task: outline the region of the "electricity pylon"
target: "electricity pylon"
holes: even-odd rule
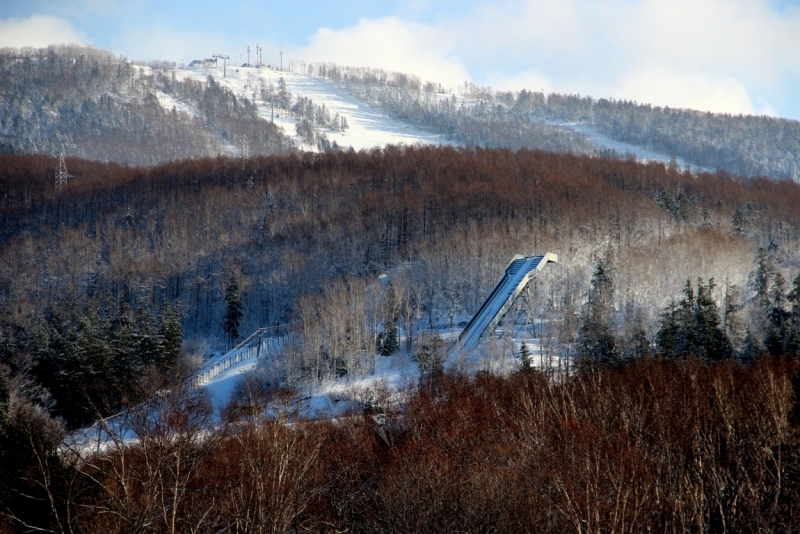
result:
[[[63,152],[61,152],[59,158],[59,167],[55,174],[55,187],[57,191],[64,185],[67,183],[69,178],[74,177],[67,172],[64,156]]]

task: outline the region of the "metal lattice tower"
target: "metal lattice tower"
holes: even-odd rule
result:
[[[537,337],[536,330],[534,308],[534,293],[536,292],[533,287],[536,281],[535,278],[530,280],[523,290],[519,294],[509,309],[499,323],[504,329],[505,333],[510,333],[512,337]]]
[[[63,152],[61,152],[59,158],[59,167],[55,174],[55,187],[57,191],[64,185],[68,182],[69,178],[74,177],[67,172],[64,156]]]

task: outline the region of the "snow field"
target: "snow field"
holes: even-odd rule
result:
[[[338,379],[328,379],[319,384],[303,384],[299,386],[299,393],[311,418],[329,416],[340,411],[337,406],[344,401],[345,405],[355,400],[367,398],[379,388],[387,390],[393,395],[417,383],[419,379],[419,371],[411,355],[404,349],[390,356],[376,356],[375,374],[363,376],[345,376]],[[476,349],[465,355],[455,350],[448,352],[444,370],[470,374],[485,371],[495,374],[507,374],[519,368],[518,356],[522,339],[514,339],[506,337],[491,336],[482,340]],[[201,386],[208,391],[218,411],[228,403],[237,384],[248,373],[258,372],[259,362],[276,357],[277,351],[264,351],[262,356],[243,360],[232,365]],[[550,361],[538,339],[525,339],[534,367],[545,369],[549,366],[557,366],[558,362]],[[446,344],[442,350],[447,351],[457,340],[462,328],[450,328],[437,331]],[[205,372],[221,358],[217,358],[205,366],[199,374]],[[400,336],[400,347],[405,347],[406,341],[405,336]],[[502,328],[497,331],[502,336]]]
[[[276,125],[304,151],[318,151],[317,147],[304,144],[302,138],[296,134],[296,121],[286,110],[278,109],[273,110],[270,105],[261,103],[260,96],[261,87],[271,83],[276,91],[279,78],[283,78],[294,100],[302,96],[310,99],[318,106],[324,104],[332,116],[338,113],[347,119],[348,127],[344,132],[319,127],[319,132],[325,134],[331,143],[335,141],[342,148],[352,147],[355,151],[394,144],[456,144],[436,134],[420,131],[402,122],[383,116],[380,110],[369,106],[326,80],[305,74],[252,67],[228,67],[225,78],[222,67],[192,67],[177,72],[187,77],[204,82],[208,75],[214,76],[215,81],[228,88],[238,96],[254,100],[254,93],[260,116],[267,120],[273,120]],[[192,107],[184,105],[185,110],[177,105],[177,100],[158,97],[164,108],[171,110],[173,105],[180,112],[190,112]]]

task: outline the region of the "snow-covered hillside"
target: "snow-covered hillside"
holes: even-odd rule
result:
[[[326,128],[321,129],[331,143],[335,142],[343,148],[351,147],[355,150],[367,149],[394,144],[454,144],[439,135],[419,130],[402,122],[384,116],[379,109],[373,108],[355,98],[346,91],[321,78],[299,73],[252,67],[228,67],[223,77],[223,66],[202,67],[198,66],[177,71],[179,75],[204,82],[210,74],[220,84],[232,90],[238,96],[245,97],[257,103],[261,117],[275,122],[302,150],[317,151],[319,147],[306,144],[296,131],[297,122],[292,114],[264,103],[259,98],[261,87],[271,85],[276,88],[281,77],[285,80],[286,88],[295,100],[299,97],[309,98],[317,105],[325,105],[332,115],[337,113],[347,119],[348,127],[344,132]],[[191,109],[174,99],[159,95],[161,104],[171,110],[174,105],[178,112],[192,113]]]
[[[283,133],[292,139],[301,150],[318,151],[318,146],[305,143],[296,130],[297,121],[292,114],[263,103],[259,97],[261,88],[271,85],[277,87],[279,78],[283,78],[287,91],[291,93],[293,98],[306,97],[318,105],[324,105],[331,113],[345,117],[349,126],[344,132],[326,128],[321,129],[331,143],[335,141],[338,146],[358,150],[395,144],[457,144],[440,135],[418,129],[401,121],[387,117],[379,108],[371,106],[355,97],[346,90],[323,78],[306,74],[263,68],[229,66],[224,74],[221,66],[200,67],[196,66],[177,71],[177,75],[205,82],[210,74],[219,83],[233,91],[237,95],[257,103],[260,116],[275,123],[283,129]],[[572,130],[584,136],[598,151],[612,150],[620,154],[628,154],[642,161],[661,161],[668,164],[673,156],[612,139],[589,125],[547,119],[547,124]],[[185,114],[194,115],[194,110],[188,105],[168,95],[158,94],[159,102],[167,109],[174,109]],[[458,101],[467,106],[477,106],[479,101],[462,98]],[[238,148],[231,145],[227,148],[233,155],[238,155]],[[676,158],[676,163],[683,168],[688,163],[681,158]]]
[[[350,400],[380,385],[391,391],[398,391],[417,382],[419,378],[419,370],[411,355],[402,349],[390,356],[377,356],[374,373],[329,379],[320,384],[303,382],[298,393],[304,400],[311,416],[317,416],[336,411],[338,402]],[[272,346],[275,350],[264,349],[258,357],[240,357],[248,349],[244,348],[214,357],[198,372],[197,376],[215,374],[208,380],[201,384],[209,393],[213,403],[218,409],[228,403],[238,383],[249,373],[267,372],[281,357],[280,347],[283,338],[268,339],[264,338],[263,347]],[[523,339],[504,338],[500,327],[497,335],[483,340],[476,349],[465,356],[456,350],[449,350],[443,368],[471,374],[481,371],[504,374],[519,368],[518,353]],[[542,369],[557,367],[557,362],[549,361],[538,339],[528,337],[525,341],[531,356],[531,364]],[[436,330],[445,344],[445,350],[453,345],[461,331],[460,327]],[[230,359],[231,364],[217,373],[210,373],[221,361]],[[400,346],[405,347],[405,338],[401,335]]]

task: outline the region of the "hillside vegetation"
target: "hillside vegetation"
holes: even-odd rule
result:
[[[109,52],[92,48],[73,46],[52,46],[45,49],[0,49],[0,152],[57,154],[63,151],[76,157],[134,165],[151,165],[172,160],[239,152],[246,136],[249,154],[271,154],[291,149],[291,142],[271,123],[258,117],[255,102],[238,97],[209,78],[206,83],[176,78],[173,64],[157,62],[135,64],[115,57]],[[165,108],[159,101],[159,94],[181,103],[189,109]]]
[[[748,368],[729,361],[709,367],[696,361],[642,361],[622,370],[606,370],[558,384],[535,372],[521,372],[506,378],[488,376],[445,376],[433,386],[407,392],[402,407],[378,389],[376,397],[381,413],[339,412],[335,421],[307,421],[289,391],[246,384],[220,424],[211,425],[211,405],[201,389],[190,393],[176,388],[156,402],[134,409],[128,422],[141,438],[140,443],[115,442],[98,451],[62,448],[61,455],[44,456],[61,438],[33,415],[13,406],[13,432],[0,433],[0,476],[15,480],[15,486],[0,485],[0,502],[4,506],[7,533],[15,523],[60,532],[445,532],[641,532],[646,531],[797,532],[800,500],[798,404],[792,400],[796,363],[765,361]],[[40,456],[19,454],[26,439]],[[272,418],[264,419],[260,414],[265,403],[273,403]]]
[[[321,151],[339,149],[323,133],[346,130],[348,123],[308,95],[289,93],[284,87],[265,84],[248,96],[237,95],[212,78],[193,80],[167,61],[131,62],[114,57],[110,52],[79,46],[57,46],[44,49],[1,49],[0,58],[0,153],[45,154],[55,155],[63,151],[75,157],[133,165],[150,165],[188,158],[238,154],[267,155],[296,149],[271,121],[259,117],[258,104],[293,116],[299,140]],[[667,160],[674,156],[694,166],[749,177],[800,178],[800,122],[768,117],[716,114],[608,99],[528,91],[497,91],[467,83],[454,90],[409,74],[374,69],[294,62],[292,67],[335,84],[390,117],[466,146],[595,154],[621,155],[594,143],[586,128],[614,140],[660,154]]]
[[[255,158],[186,160],[143,170],[68,158],[72,181],[56,193],[53,183],[54,158],[4,155],[0,160],[0,314],[6,357],[19,351],[32,357],[30,367],[55,397],[55,411],[73,425],[86,423],[97,410],[110,414],[151,370],[167,368],[176,357],[155,357],[152,352],[169,341],[176,315],[183,337],[202,354],[258,327],[288,324],[298,340],[282,371],[289,381],[370,374],[380,350],[379,336],[390,324],[401,330],[409,353],[420,348],[420,331],[452,326],[477,309],[514,253],[557,252],[561,262],[536,279],[530,313],[540,324],[546,350],[576,361],[586,356],[607,364],[657,350],[677,355],[695,351],[704,335],[727,339],[708,357],[753,357],[766,351],[777,355],[796,352],[800,314],[797,268],[800,187],[792,182],[736,179],[723,173],[694,175],[656,163],[526,151],[393,147],[369,152],[290,155]],[[225,324],[232,281],[243,313],[233,333]],[[73,386],[102,381],[124,384],[124,391]],[[601,334],[615,343],[598,352],[591,344]],[[377,283],[381,273],[390,273],[390,287]],[[119,346],[135,347],[120,361]]]
[[[800,122],[764,116],[737,116],[684,109],[675,109],[621,100],[532,91],[496,91],[466,83],[454,93],[447,93],[440,84],[421,81],[417,76],[378,69],[345,67],[328,63],[305,65],[306,71],[345,86],[357,97],[384,110],[389,116],[408,122],[419,128],[443,134],[464,144],[513,149],[523,148],[590,153],[598,151],[585,136],[558,123],[589,126],[612,139],[652,150],[668,157],[677,156],[694,165],[709,169],[723,169],[735,175],[800,179]]]

